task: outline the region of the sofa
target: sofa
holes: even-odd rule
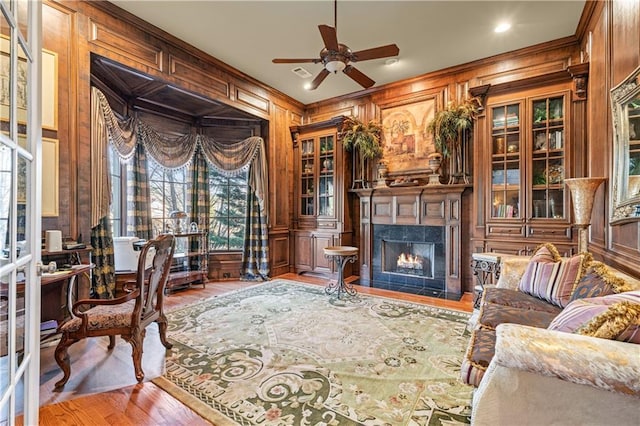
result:
[[[472,423],[479,425],[571,425],[640,424],[640,343],[640,291],[640,281],[592,259],[588,253],[562,259],[551,244],[543,244],[531,257],[517,256],[501,256],[500,277],[495,286],[485,286],[478,311],[473,316],[471,336],[461,369],[461,381],[476,387],[473,398]]]

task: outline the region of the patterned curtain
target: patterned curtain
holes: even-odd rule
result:
[[[113,242],[109,219],[111,198],[111,184],[109,170],[109,164],[108,147],[109,141],[120,140],[124,145],[128,141],[135,140],[135,136],[132,130],[133,120],[118,121],[113,114],[105,97],[99,89],[93,87],[91,97],[91,166],[92,170],[91,179],[91,241],[96,267],[93,272],[93,279],[91,293],[92,297],[105,298],[113,298],[115,287],[115,271],[113,249]]]
[[[205,231],[209,229],[209,208],[210,202],[209,179],[209,168],[205,158],[199,148],[195,154],[194,158],[189,167],[189,174],[191,177],[191,184],[188,189],[189,207],[190,214],[189,219],[191,223],[197,223],[199,231]],[[196,251],[200,250],[200,242],[192,237],[190,251]],[[195,268],[199,268],[201,265],[191,265]],[[198,261],[195,257],[191,261]]]
[[[100,219],[99,224],[91,229],[91,244],[93,248],[93,255],[92,259],[95,266],[93,270],[93,280],[91,292],[91,298],[109,299],[114,297],[115,291],[115,275],[114,256],[112,232],[109,218],[106,216]]]
[[[135,153],[127,170],[127,217],[134,220],[127,220],[127,234],[130,236],[135,236],[139,238],[149,240],[155,236],[152,228],[150,198],[150,191],[148,177],[147,160],[144,148],[142,144],[137,144]]]
[[[267,217],[262,211],[259,200],[254,191],[249,188],[247,195],[247,217],[245,223],[245,238],[243,252],[241,279],[251,281],[259,281],[268,280],[269,270],[269,258]]]

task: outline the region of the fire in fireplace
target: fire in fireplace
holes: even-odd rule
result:
[[[387,273],[394,274],[416,276],[427,278],[433,278],[433,268],[434,244],[431,243],[384,240],[383,239],[382,252],[382,271]]]

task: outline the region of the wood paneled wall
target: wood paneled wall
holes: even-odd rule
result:
[[[81,232],[87,240],[90,230],[89,97],[90,53],[95,53],[268,120],[270,125],[265,130],[269,157],[270,243],[273,275],[288,271],[289,266],[291,210],[293,196],[292,145],[288,130],[290,125],[321,121],[339,115],[351,115],[367,120],[380,117],[380,110],[387,105],[416,101],[435,96],[443,103],[460,98],[471,88],[486,84],[499,85],[505,90],[526,80],[563,71],[569,66],[589,61],[588,96],[585,109],[587,125],[579,135],[586,135],[587,156],[584,166],[586,175],[611,177],[612,126],[608,91],[638,65],[640,56],[640,0],[588,2],[576,35],[409,79],[305,106],[267,86],[106,2],[45,1],[43,15],[45,25],[44,48],[58,52],[59,131],[44,135],[60,139],[60,217],[43,219],[43,229],[62,229],[64,235],[76,236]],[[637,223],[611,227],[607,224],[609,191],[604,185],[598,192],[598,207],[594,208],[591,249],[603,260],[633,272],[631,267],[639,261],[639,229]],[[466,216],[462,235],[475,236],[475,214],[471,210]],[[463,276],[463,290],[472,290],[472,274],[468,270]],[[467,191],[465,205],[476,205],[479,194]],[[469,264],[471,244],[463,252],[463,263]]]
[[[594,3],[590,19],[585,19],[584,32],[580,40],[583,56],[588,59],[590,65],[588,87],[587,116],[588,120],[587,139],[588,154],[587,165],[587,175],[592,176],[604,176],[608,178],[607,184],[600,187],[596,196],[596,201],[592,217],[590,250],[597,257],[634,275],[638,275],[637,265],[640,259],[640,226],[637,222],[613,226],[609,225],[611,186],[613,159],[613,135],[610,99],[610,90],[628,76],[640,63],[640,0],[627,0],[625,1],[607,1]]]
[[[90,218],[90,72],[91,54],[94,53],[182,88],[205,96],[268,121],[269,125],[261,130],[267,144],[270,182],[269,196],[270,232],[272,267],[274,275],[289,271],[289,246],[288,233],[291,220],[290,201],[292,194],[292,162],[289,126],[300,123],[304,108],[302,104],[265,85],[185,43],[106,2],[45,1],[43,6],[44,48],[58,53],[58,102],[59,123],[58,130],[44,136],[60,139],[60,216],[43,219],[43,229],[61,229],[64,236],[76,237],[80,234],[88,242],[91,227]]]

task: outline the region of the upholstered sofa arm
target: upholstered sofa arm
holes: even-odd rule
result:
[[[496,328],[497,337],[494,357],[492,362],[507,368],[512,368],[559,379],[578,384],[588,385],[605,390],[640,397],[640,345],[591,337],[513,324],[501,324]]]

